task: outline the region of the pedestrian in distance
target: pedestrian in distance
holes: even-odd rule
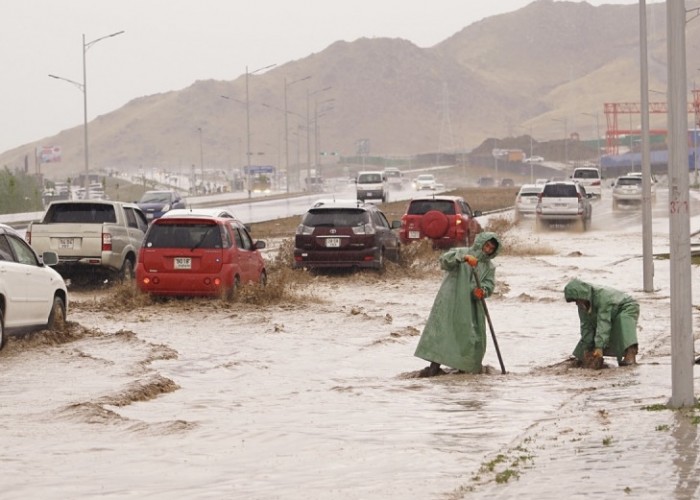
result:
[[[479,302],[493,293],[495,282],[495,268],[492,262],[502,247],[499,238],[494,232],[482,232],[476,235],[473,245],[469,247],[457,247],[444,252],[439,259],[441,269],[447,271],[435,299],[414,355],[431,363],[418,374],[422,377],[433,376],[446,373],[441,369],[441,364],[465,373],[482,373],[482,362],[486,348],[485,311]],[[477,286],[476,275],[481,286]]]
[[[595,285],[573,278],[564,288],[565,301],[577,303],[580,322],[580,339],[573,353],[579,364],[586,368],[599,369],[603,367],[603,356],[616,356],[619,366],[628,366],[636,364],[636,356],[638,352],[637,325],[640,310],[638,302],[628,294],[609,287]]]

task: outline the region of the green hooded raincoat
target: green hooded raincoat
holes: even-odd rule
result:
[[[482,232],[477,235],[472,246],[455,248],[447,251],[440,256],[441,269],[447,271],[436,297],[414,355],[429,362],[435,362],[470,373],[481,373],[486,346],[485,316],[483,308],[471,293],[477,287],[472,272],[477,272],[485,297],[492,295],[495,284],[495,268],[491,261],[498,253],[501,247],[501,242],[496,234],[491,232]],[[493,254],[489,256],[483,253],[482,248],[489,239],[495,239],[498,244]],[[478,260],[477,267],[473,268],[463,261],[467,254],[475,256]]]
[[[591,305],[588,311],[578,307],[580,323],[580,339],[574,350],[573,354],[579,361],[583,360],[584,351],[591,351],[595,348],[601,348],[606,355],[616,356],[619,362],[624,356],[625,348],[638,343],[636,331],[639,314],[639,305],[629,294],[607,287],[589,284],[578,279],[572,279],[565,287],[564,291],[566,302],[572,302],[578,299],[589,301]]]

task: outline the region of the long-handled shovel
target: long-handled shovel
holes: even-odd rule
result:
[[[499,362],[501,368],[502,374],[506,374],[506,371],[502,357],[496,337],[494,329],[487,306],[486,301],[482,298],[479,302],[481,303],[489,326],[493,342],[495,347]],[[477,287],[481,288],[480,281],[476,272],[474,268],[471,268]]]

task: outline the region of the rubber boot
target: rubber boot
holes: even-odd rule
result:
[[[431,363],[429,369],[429,375],[427,376],[436,376],[441,371],[440,368],[440,363],[432,362]]]
[[[628,347],[625,351],[623,359],[619,362],[619,366],[629,366],[637,364],[636,361],[636,356],[638,352],[638,346],[639,345],[635,344]]]

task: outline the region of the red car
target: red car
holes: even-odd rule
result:
[[[154,220],[147,231],[140,249],[136,271],[137,286],[143,292],[154,295],[167,296],[217,296],[232,297],[239,285],[250,283],[266,283],[267,277],[264,260],[259,250],[266,246],[264,241],[253,241],[245,226],[238,220],[229,218],[204,216],[161,217]]]
[[[401,242],[406,244],[426,238],[432,240],[434,248],[448,248],[456,246],[470,246],[473,242],[476,235],[481,232],[482,228],[476,218],[481,215],[481,211],[473,211],[466,201],[462,197],[446,195],[442,196],[430,196],[411,199],[405,213],[402,217],[399,234]]]

